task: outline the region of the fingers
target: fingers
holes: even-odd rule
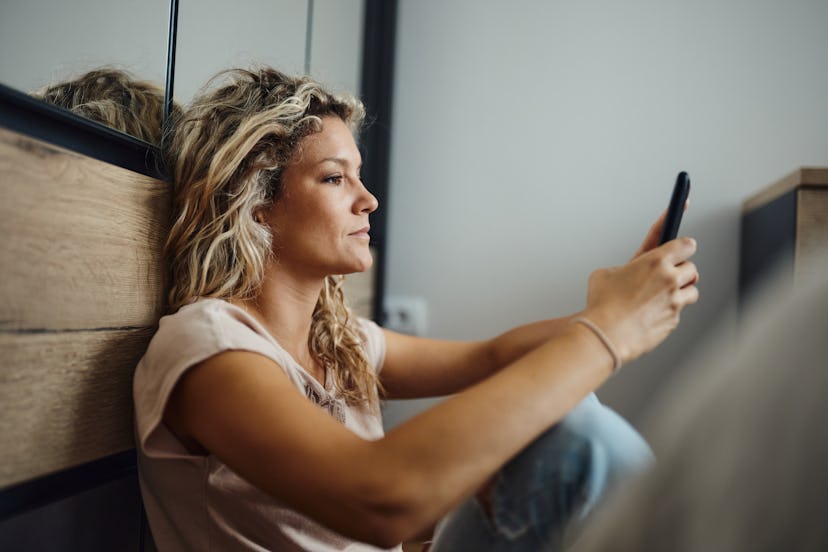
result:
[[[696,252],[697,244],[695,240],[688,237],[675,239],[638,256],[632,259],[630,263],[651,263],[655,267],[669,271],[673,268],[685,263]]]
[[[683,308],[691,304],[695,304],[699,298],[699,291],[695,284],[698,282],[699,276],[697,268],[695,264],[689,261],[685,261],[675,267],[674,275],[676,287],[671,294],[671,302],[675,310],[677,317]]]
[[[649,229],[643,241],[631,258],[634,259],[646,252],[651,250],[659,245],[661,231],[667,213],[666,209],[653,224]]]
[[[676,267],[677,273],[677,281],[680,289],[697,283],[699,276],[697,268],[694,263],[688,261],[680,264]]]
[[[688,285],[674,292],[674,303],[681,309],[687,305],[694,304],[699,300],[699,292],[697,287],[693,285]]]
[[[661,234],[667,214],[667,210],[665,209],[649,229],[643,241],[631,258],[631,260],[659,246],[660,244]],[[689,206],[689,199],[687,199],[683,207],[683,211],[687,210]]]
[[[667,214],[666,208],[652,225],[648,231],[647,236],[647,240],[652,238],[657,240],[660,236]]]
[[[696,253],[697,247],[697,243],[693,238],[683,237],[670,241],[659,247],[664,253],[664,260],[671,264],[677,265],[683,262]]]
[[[663,283],[664,289],[670,296],[670,302],[675,310],[679,311],[689,304],[694,303],[698,300],[699,294],[695,284],[699,281],[699,274],[697,266],[692,262],[688,260],[697,250],[697,244],[694,239],[685,237],[671,241],[646,254],[641,260],[649,267],[650,275]]]
[[[680,309],[689,304],[694,303],[698,300],[698,290],[695,285],[698,281],[699,277],[697,266],[692,262],[685,259],[693,255],[697,248],[696,242],[691,238],[681,238],[664,245],[662,249],[664,257],[663,261],[668,274],[668,279],[673,290],[672,303]]]

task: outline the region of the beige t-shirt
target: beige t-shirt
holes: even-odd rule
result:
[[[322,385],[305,371],[269,334],[261,324],[240,308],[220,299],[201,299],[161,319],[158,330],[137,367],[133,384],[140,484],[146,511],[153,537],[160,552],[185,550],[200,551],[323,551],[376,552],[378,548],[345,538],[285,505],[250,484],[212,455],[194,455],[184,447],[162,422],[163,413],[173,387],[190,367],[223,351],[240,350],[258,353],[275,361],[301,391],[356,434],[366,439],[375,440],[384,436],[380,416],[369,411],[349,406],[334,394],[330,384]],[[381,329],[370,320],[358,319],[369,360],[377,371],[383,364],[385,343]]]

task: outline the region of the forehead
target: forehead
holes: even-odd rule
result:
[[[328,159],[335,159],[350,163],[360,164],[361,156],[350,129],[340,118],[333,116],[327,116],[321,118],[322,126],[320,131],[306,136],[302,141],[297,151],[297,155],[292,164],[305,166],[318,164]]]

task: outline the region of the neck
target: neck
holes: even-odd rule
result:
[[[276,267],[268,267],[261,289],[258,295],[250,299],[235,301],[259,321],[291,356],[305,368],[313,373],[316,369],[316,361],[310,353],[308,343],[313,313],[324,283],[324,278],[314,277],[298,277]]]

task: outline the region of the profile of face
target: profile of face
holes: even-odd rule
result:
[[[362,160],[351,131],[341,119],[335,116],[322,117],[322,130],[304,138],[282,172],[282,194],[273,204],[260,213],[260,220],[271,229],[274,257],[280,268],[311,277],[321,277],[364,271],[371,267],[373,261],[369,247],[369,215],[378,208],[378,200],[363,185],[360,175]]]

